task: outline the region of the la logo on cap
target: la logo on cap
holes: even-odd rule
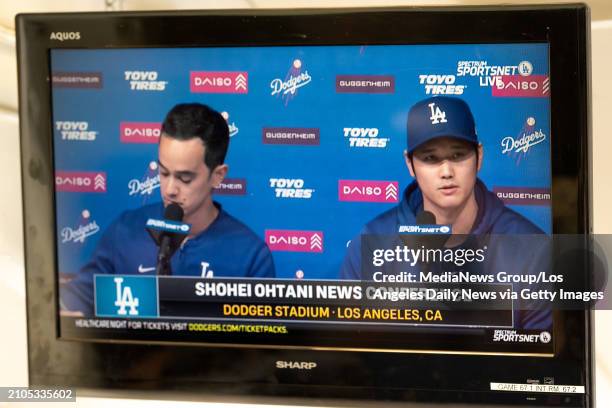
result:
[[[430,107],[431,112],[431,116],[430,118],[432,125],[435,125],[441,123],[445,123],[447,122],[446,117],[446,112],[442,111],[438,106],[436,106],[435,102],[433,102],[427,105]]]

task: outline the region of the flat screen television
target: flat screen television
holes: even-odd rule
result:
[[[589,10],[584,4],[556,6],[27,14],[17,16],[21,143],[28,316],[30,385],[102,389],[183,393],[200,398],[222,397],[307,403],[315,401],[450,403],[591,407],[593,403],[590,312],[530,304],[531,294],[547,287],[522,279],[540,271],[549,257],[547,239],[558,234],[591,233],[589,158]]]

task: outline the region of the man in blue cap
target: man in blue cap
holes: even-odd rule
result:
[[[434,224],[451,226],[452,235],[469,234],[479,236],[501,234],[543,234],[542,230],[518,213],[508,208],[504,204],[477,176],[483,161],[483,146],[479,142],[472,113],[466,102],[456,97],[437,96],[420,101],[410,108],[407,123],[407,148],[403,153],[409,173],[415,180],[405,190],[399,205],[381,214],[366,224],[359,236],[350,242],[340,274],[342,279],[371,280],[372,276],[361,276],[361,236],[367,234],[378,235],[402,233],[403,227],[421,224],[416,220],[425,212],[433,214]],[[485,266],[488,270],[499,272],[501,267],[509,266],[516,267],[525,248],[504,248],[503,252],[499,247],[499,253],[492,255],[493,261]],[[548,327],[550,323],[550,312],[532,314],[520,323],[524,327]],[[525,262],[532,262],[532,257]]]

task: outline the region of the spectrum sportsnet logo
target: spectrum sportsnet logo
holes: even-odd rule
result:
[[[95,234],[100,231],[100,227],[97,224],[95,220],[90,220],[91,216],[90,212],[85,208],[81,213],[81,219],[79,224],[77,228],[66,227],[62,228],[61,233],[61,242],[64,243],[72,242],[73,243],[84,243],[87,238]]]
[[[89,123],[85,121],[56,121],[55,126],[60,135],[62,140],[75,141],[93,141],[97,138],[98,131],[94,131],[89,129]]]
[[[398,203],[398,182],[396,181],[343,180],[339,180],[339,201],[370,202],[393,203]]]
[[[419,83],[424,86],[426,95],[462,95],[468,85],[456,84],[456,75],[423,74],[419,76]]]
[[[315,190],[310,188],[304,188],[304,179],[273,178],[269,178],[270,187],[274,189],[275,197],[280,198],[286,198],[309,199],[311,198]]]
[[[56,171],[55,178],[56,190],[59,192],[85,192],[106,193],[106,172],[83,172],[61,171]]]
[[[537,343],[548,344],[552,339],[551,334],[547,331],[543,331],[538,334],[534,334],[520,333],[516,330],[505,330],[497,329],[493,331],[493,342],[516,343]]]
[[[158,80],[158,71],[125,71],[124,74],[125,79],[129,84],[130,90],[135,91],[165,91],[168,81],[162,81]]]
[[[158,143],[161,135],[161,123],[157,122],[120,122],[120,141],[123,143],[149,143],[154,144]]]
[[[414,234],[451,234],[451,225],[432,225],[428,224],[426,225],[401,225],[397,228],[399,233]]]
[[[546,141],[547,137],[541,128],[536,130],[536,119],[533,117],[528,117],[517,137],[507,136],[503,138],[501,142],[502,154],[505,154],[515,159],[517,166],[522,159],[526,157],[530,149],[537,145]]]
[[[307,70],[302,71],[303,64],[301,60],[295,59],[286,75],[284,80],[277,78],[273,79],[270,84],[270,88],[272,89],[271,96],[281,96],[286,106],[289,101],[295,97],[298,89],[308,85],[312,80],[312,79]]]
[[[248,72],[240,71],[192,71],[190,74],[190,89],[192,93],[221,93],[244,94],[248,94]]]
[[[145,174],[142,179],[133,179],[128,182],[129,196],[141,195],[142,196],[146,195],[150,196],[154,191],[160,187],[160,178],[158,170],[158,165],[156,161],[151,161]]]
[[[457,77],[475,77],[479,78],[479,85],[482,87],[491,87],[496,84],[500,77],[505,76],[520,75],[525,77],[530,75],[533,71],[533,65],[528,61],[522,61],[517,65],[489,65],[486,60],[463,60],[457,62]]]
[[[323,252],[323,231],[317,231],[283,230],[265,230],[265,241],[271,251],[311,252],[319,253]]]
[[[220,113],[223,118],[224,118],[228,125],[229,133],[229,137],[233,137],[239,133],[239,129],[236,125],[235,122],[230,122],[229,120],[230,116],[228,112],[224,111]]]
[[[349,146],[352,148],[356,147],[373,148],[385,148],[390,139],[388,138],[383,138],[379,137],[379,129],[377,128],[344,127],[343,129],[344,137],[349,140]]]

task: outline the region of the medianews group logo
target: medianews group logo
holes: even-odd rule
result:
[[[284,230],[265,230],[265,241],[271,251],[309,252],[319,253],[323,252],[323,232],[321,231]]]
[[[56,131],[60,134],[61,140],[72,141],[95,141],[99,131],[91,130],[89,126],[89,122],[85,121],[55,121],[55,127]]]
[[[153,144],[157,144],[161,135],[161,123],[157,122],[120,122],[120,141],[123,143],[134,143]]]
[[[354,148],[386,148],[390,139],[388,138],[380,137],[380,132],[378,128],[347,127],[343,127],[343,132],[344,138],[348,139],[349,147]]]
[[[56,190],[59,192],[83,192],[106,193],[106,184],[107,186],[106,172],[90,172],[68,171],[57,171],[55,174],[55,180]]]
[[[284,79],[278,78],[273,79],[270,84],[271,94],[273,96],[281,97],[286,105],[292,99],[297,95],[299,89],[311,83],[312,78],[308,72],[303,66],[303,62],[299,59],[295,59],[293,62]]]
[[[82,210],[80,220],[78,226],[74,227],[66,227],[62,228],[60,234],[62,243],[78,243],[83,244],[87,238],[99,232],[100,228],[95,220],[92,220],[90,211],[86,209]]]
[[[526,119],[521,129],[516,137],[510,136],[504,137],[501,141],[501,153],[513,158],[518,166],[522,160],[526,158],[531,149],[547,140],[547,136],[542,129],[536,127],[537,122],[535,117],[531,116]]]
[[[304,179],[277,178],[269,178],[269,185],[273,190],[276,198],[307,199],[311,199],[316,189],[306,188]]]
[[[262,129],[262,144],[285,145],[320,145],[320,130],[316,128],[268,127]]]
[[[129,83],[130,90],[135,91],[165,91],[168,81],[159,80],[159,75],[157,71],[141,71],[135,70],[133,71],[124,71],[124,79]]]
[[[339,201],[369,202],[390,203],[398,203],[399,187],[397,181],[381,181],[359,180],[339,180]]]
[[[192,71],[190,74],[190,89],[192,93],[216,93],[239,94],[248,94],[248,72],[244,71]]]
[[[54,72],[52,75],[52,84],[54,88],[77,88],[102,89],[102,72]]]
[[[158,163],[152,160],[149,164],[145,173],[141,179],[131,179],[128,183],[128,196],[151,196],[155,190],[160,189],[160,179],[158,167]]]
[[[497,329],[493,331],[492,338],[493,342],[514,343],[535,343],[548,344],[552,339],[552,335],[547,331],[543,331],[539,333],[522,333],[516,330],[509,330]]]
[[[421,74],[419,77],[419,84],[423,85],[426,95],[463,95],[467,85],[461,84],[457,84],[456,75],[450,74]]]

